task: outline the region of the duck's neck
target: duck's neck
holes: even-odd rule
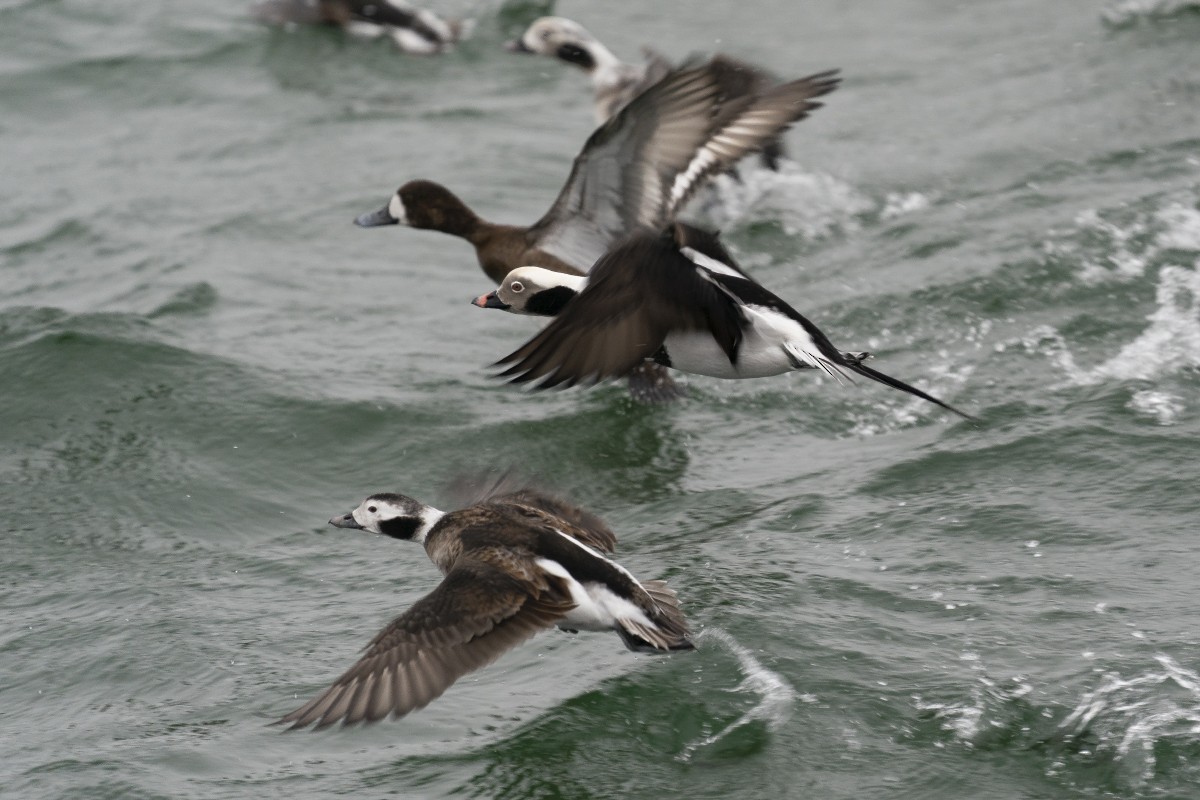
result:
[[[412,539],[418,543],[425,544],[431,531],[435,528],[445,515],[445,513],[433,507],[425,507],[420,514],[420,525],[414,533]]]
[[[591,42],[588,47],[587,52],[591,56],[592,64],[590,68],[585,67],[590,77],[595,90],[607,89],[620,84],[628,67],[602,44],[598,42]]]

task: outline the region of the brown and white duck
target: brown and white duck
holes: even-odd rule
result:
[[[475,306],[555,317],[542,331],[496,364],[510,366],[499,374],[515,383],[534,382],[539,389],[587,384],[622,375],[647,360],[684,372],[728,379],[761,378],[801,369],[817,369],[835,378],[854,373],[921,398],[965,418],[975,418],[917,388],[863,364],[870,354],[839,351],[816,325],[742,271],[713,235],[707,243],[695,229],[685,242],[675,229],[637,232],[602,258],[587,276],[571,276],[529,266],[513,271],[493,293],[474,299]]]
[[[339,27],[354,35],[366,38],[389,37],[402,51],[419,54],[434,54],[444,52],[469,34],[472,25],[471,21],[447,20],[426,9],[419,8],[401,0],[266,0],[254,7],[253,14],[259,21],[274,25],[323,25]]]
[[[694,649],[676,594],[662,581],[640,581],[609,557],[617,540],[607,525],[590,513],[532,487],[516,488],[502,480],[465,508],[445,513],[401,494],[385,493],[370,495],[352,512],[334,517],[329,523],[339,528],[358,529],[423,544],[427,554],[445,576],[440,584],[376,635],[361,658],[319,696],[279,720],[293,729],[376,721],[420,709],[446,691],[460,677],[486,665],[531,636],[555,626],[571,631],[615,631],[631,651],[662,652]]]

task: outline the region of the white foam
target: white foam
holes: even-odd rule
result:
[[[1108,359],[1089,369],[1080,367],[1062,334],[1052,325],[1038,326],[1022,337],[997,344],[994,348],[1000,353],[1014,344],[1047,357],[1064,375],[1067,383],[1081,386],[1094,385],[1113,380],[1155,380],[1184,368],[1200,366],[1200,260],[1195,267],[1165,266],[1159,271],[1156,293],[1156,309],[1147,317],[1149,324],[1143,332]],[[1143,410],[1157,403],[1166,413],[1177,413],[1180,409],[1171,410],[1165,395],[1160,397],[1146,395],[1136,401],[1135,410]]]
[[[1200,210],[1180,203],[1174,203],[1156,212],[1155,219],[1164,226],[1155,239],[1158,247],[1200,251]]]
[[[1107,24],[1114,27],[1126,27],[1137,23],[1144,19],[1171,16],[1184,11],[1200,9],[1200,0],[1120,0],[1109,4],[1101,13],[1102,20]]]
[[[721,629],[709,627],[697,636],[697,640],[714,640],[736,658],[745,677],[734,691],[741,692],[747,691],[760,695],[759,701],[737,719],[721,730],[696,740],[685,746],[677,760],[688,761],[696,751],[716,743],[733,731],[755,721],[762,721],[769,731],[776,731],[789,719],[797,698],[797,692],[781,675],[767,668],[746,648],[741,645],[729,634]]]
[[[1110,280],[1127,281],[1143,275],[1150,260],[1156,252],[1153,248],[1148,249],[1141,243],[1147,231],[1147,221],[1138,219],[1123,225],[1102,218],[1096,210],[1087,210],[1076,216],[1075,222],[1079,233],[1102,240],[1101,252],[1096,259],[1083,254],[1080,277],[1085,283],[1095,284]],[[1061,245],[1047,249],[1059,250],[1069,253],[1079,248],[1075,245]]]
[[[806,171],[792,161],[781,162],[779,172],[771,171],[747,160],[739,164],[739,178],[720,175],[714,181],[715,191],[702,196],[695,210],[713,227],[721,228],[758,221],[777,221],[788,235],[818,239],[840,230],[852,230],[860,227],[858,216],[878,211],[880,204],[851,185],[831,175]],[[919,206],[919,201],[896,199],[892,213],[904,213],[903,208]]]
[[[987,720],[989,710],[994,718],[998,710],[1010,705],[1012,701],[1030,694],[1034,689],[1022,676],[1017,675],[1001,683],[989,677],[982,659],[978,654],[965,650],[958,658],[969,666],[975,676],[971,687],[969,701],[944,703],[927,702],[914,695],[914,703],[919,710],[931,712],[944,730],[954,735],[957,740],[968,747],[974,747],[980,736],[989,728],[996,724],[995,720]]]
[[[1127,407],[1141,414],[1152,417],[1161,425],[1170,425],[1175,423],[1184,409],[1183,399],[1176,395],[1161,391],[1146,390],[1136,392],[1128,403]]]
[[[1069,736],[1091,735],[1099,740],[1099,747],[1112,749],[1117,759],[1131,764],[1142,781],[1152,780],[1158,768],[1157,743],[1167,739],[1183,740],[1186,746],[1194,747],[1200,737],[1200,674],[1183,668],[1167,655],[1159,654],[1154,657],[1163,670],[1151,670],[1127,679],[1114,671],[1105,674],[1096,689],[1083,695],[1074,709],[1058,726]]]
[[[1200,252],[1200,211],[1194,207],[1194,198],[1186,196],[1185,201],[1175,200],[1153,211],[1130,213],[1123,208],[1108,216],[1121,215],[1118,221],[1107,219],[1094,209],[1081,212],[1074,220],[1075,227],[1064,239],[1048,241],[1043,247],[1048,255],[1077,258],[1081,264],[1078,276],[1085,283],[1092,285],[1113,281],[1127,282],[1141,278],[1166,250],[1184,250]]]
[[[1123,347],[1115,356],[1095,368],[1093,374],[1097,381],[1107,378],[1148,380],[1177,370],[1182,367],[1200,365],[1200,271],[1177,266],[1166,266],[1160,271],[1156,293],[1157,309],[1149,316],[1150,326],[1132,342]]]
[[[908,192],[906,193],[889,193],[885,199],[880,215],[880,220],[890,220],[911,213],[927,209],[931,203],[930,197],[917,192]]]

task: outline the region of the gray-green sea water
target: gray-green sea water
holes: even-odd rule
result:
[[[466,304],[489,287],[468,246],[441,234],[350,225],[411,177],[439,179],[495,221],[531,222],[547,208],[592,124],[584,77],[547,60],[509,56],[500,46],[523,19],[485,2],[441,7],[478,18],[475,37],[447,57],[420,59],[328,30],[271,31],[250,21],[247,2],[170,3],[3,0],[0,12],[0,474],[4,541],[0,572],[0,795],[16,798],[478,797],[483,798],[1200,798],[1200,17],[1190,3],[1077,0],[950,3],[924,0],[559,3],[626,59],[649,43],[674,57],[720,48],[792,77],[840,66],[845,84],[787,137],[793,159],[779,176],[748,165],[695,212],[722,230],[744,265],[848,348],[875,351],[876,365],[982,417],[978,428],[887,388],[802,374],[736,383],[691,377],[687,401],[664,409],[633,405],[620,386],[533,395],[488,380],[485,366],[531,335],[533,324]],[[546,633],[462,681],[424,711],[372,727],[286,735],[267,724],[329,684],[379,628],[439,580],[421,549],[325,525],[374,490],[399,490],[436,503],[444,483],[463,471],[511,465],[542,478],[608,519],[620,536],[619,559],[641,577],[670,579],[699,633],[697,652],[663,658],[628,653],[614,635]]]

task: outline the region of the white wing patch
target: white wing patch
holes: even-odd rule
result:
[[[851,380],[838,363],[823,354],[811,336],[800,323],[775,309],[758,305],[745,305],[745,309],[751,318],[751,325],[757,337],[765,343],[776,342],[793,368],[809,368],[818,369],[841,383],[845,380]]]
[[[814,348],[806,345],[813,345],[811,338],[806,336],[806,341],[787,341],[780,345],[794,363],[821,370],[840,383],[844,383],[843,379],[852,380],[844,372],[839,365],[831,361]]]
[[[689,247],[683,247],[679,251],[695,264],[714,273],[720,274],[732,277],[746,277],[739,272],[728,265]]]
[[[718,161],[718,157],[712,150],[712,143],[708,143],[696,156],[684,171],[677,176],[672,186],[667,206],[668,216],[672,215],[680,203],[687,195],[693,185],[705,171],[713,166]]]

